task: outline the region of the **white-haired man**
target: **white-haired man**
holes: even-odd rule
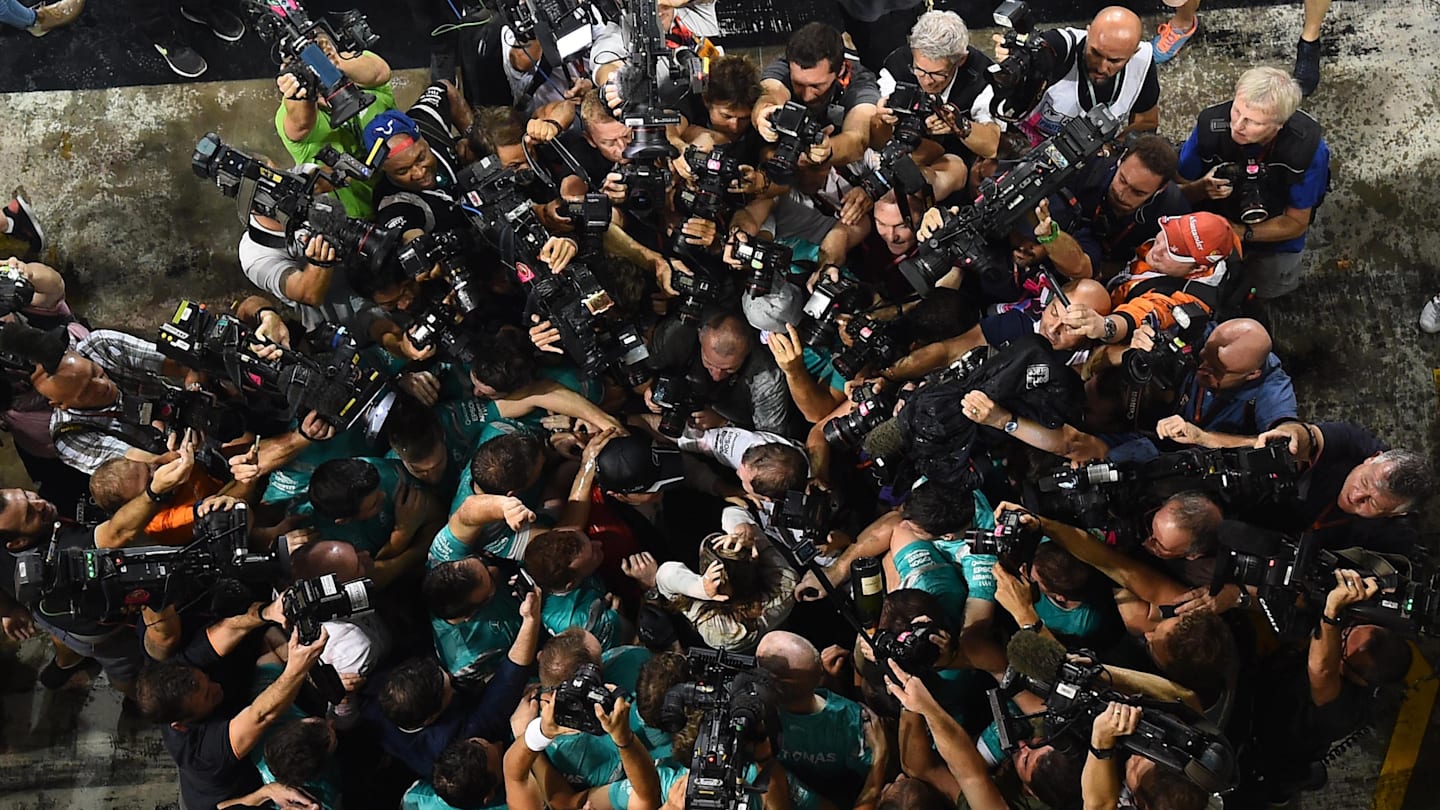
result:
[[[1233,100],[1206,108],[1199,114],[1196,126],[1180,151],[1179,175],[1190,180],[1181,188],[1196,208],[1224,215],[1243,242],[1245,282],[1258,299],[1274,298],[1297,289],[1302,272],[1301,255],[1314,208],[1322,202],[1329,185],[1329,150],[1320,124],[1300,109],[1301,87],[1286,73],[1270,66],[1248,69],[1237,81]]]

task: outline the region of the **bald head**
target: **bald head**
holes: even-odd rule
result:
[[[291,555],[292,572],[295,579],[305,579],[334,574],[340,582],[346,582],[366,576],[369,572],[368,553],[362,555],[351,543],[335,540],[323,540],[304,545],[294,550]]]
[[[1140,19],[1134,12],[1120,6],[1112,6],[1101,10],[1088,26],[1084,57],[1087,74],[1092,82],[1109,82],[1137,52],[1141,39],[1142,27]]]
[[[1214,389],[1225,389],[1238,387],[1260,376],[1272,349],[1272,340],[1264,326],[1257,321],[1247,318],[1238,318],[1225,321],[1216,326],[1202,349],[1200,367],[1197,373],[1202,386]]]
[[[711,318],[699,332],[701,362],[712,379],[718,383],[737,373],[745,363],[751,349],[754,331],[740,314],[727,313]]]
[[[787,705],[810,700],[820,683],[823,674],[819,652],[809,640],[792,632],[775,630],[763,636],[755,654],[761,666],[774,676],[781,693],[782,699]]]
[[[97,364],[74,351],[66,351],[52,373],[47,373],[45,369],[37,367],[31,378],[32,385],[36,391],[47,398],[51,404],[61,408],[100,408],[114,404],[118,397],[118,390],[103,369]]]
[[[1102,315],[1108,315],[1112,307],[1111,295],[1101,283],[1092,279],[1082,279],[1065,285],[1066,294],[1072,304],[1084,304]]]

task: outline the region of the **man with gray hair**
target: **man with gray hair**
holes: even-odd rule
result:
[[[1274,67],[1258,67],[1245,71],[1237,81],[1233,100],[1207,108],[1200,113],[1194,130],[1180,150],[1179,176],[1189,179],[1181,189],[1196,208],[1225,216],[1243,242],[1245,284],[1257,298],[1271,299],[1298,288],[1302,272],[1301,255],[1314,210],[1323,200],[1329,184],[1329,150],[1320,124],[1300,109],[1301,88],[1289,75]]]
[[[886,57],[878,79],[881,93],[887,102],[898,83],[914,84],[938,101],[935,111],[926,118],[926,131],[942,145],[947,153],[958,155],[969,165],[977,157],[993,158],[999,143],[1000,128],[990,114],[990,104],[993,94],[988,78],[992,60],[970,44],[969,31],[960,15],[947,11],[931,11],[922,15],[911,30],[906,45],[896,49]],[[889,140],[895,124],[894,115],[883,107],[871,142]]]
[[[1312,531],[1320,548],[1335,549],[1359,546],[1378,552],[1414,555],[1420,538],[1411,516],[1435,488],[1434,474],[1430,461],[1419,453],[1401,448],[1391,449],[1364,427],[1344,422],[1307,423],[1290,421],[1260,435],[1255,442],[1258,447],[1273,439],[1287,439],[1290,451],[1308,465],[1300,479],[1299,500],[1289,509],[1271,509],[1253,516],[1252,522],[1287,532]]]

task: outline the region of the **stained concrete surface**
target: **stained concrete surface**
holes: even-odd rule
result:
[[[1313,271],[1299,291],[1269,309],[1278,351],[1295,380],[1304,418],[1357,420],[1392,442],[1436,452],[1437,338],[1420,334],[1414,325],[1420,305],[1440,288],[1436,266],[1440,235],[1433,221],[1440,170],[1437,112],[1437,4],[1431,0],[1337,0],[1326,23],[1324,82],[1304,107],[1325,125],[1332,152],[1333,186],[1311,232],[1307,263]],[[206,130],[217,130],[229,143],[284,156],[271,124],[277,94],[269,80],[91,91],[0,95],[7,125],[0,149],[4,180],[25,185],[51,238],[49,260],[66,276],[72,299],[93,323],[150,334],[182,295],[224,304],[247,289],[233,251],[241,230],[231,202],[189,173],[190,148]],[[99,808],[130,810],[169,807],[174,801],[174,772],[155,731],[121,713],[119,697],[104,684],[75,693],[46,694],[29,684],[49,655],[44,645],[33,640],[20,647],[18,664],[0,651],[4,715],[0,742],[0,809]],[[1162,67],[1162,133],[1178,142],[1188,134],[1196,111],[1229,95],[1234,79],[1250,64],[1290,66],[1301,20],[1299,2],[1291,6],[1202,12],[1202,32],[1173,63]],[[1369,807],[1395,713],[1393,700],[1369,734],[1334,765],[1326,791],[1302,797],[1306,808]],[[1407,808],[1435,807],[1440,760],[1428,742],[1410,787]],[[401,104],[417,95],[424,76],[404,71],[396,79]],[[0,479],[15,468],[0,461]]]

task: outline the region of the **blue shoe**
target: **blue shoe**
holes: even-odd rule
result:
[[[1198,15],[1191,29],[1185,32],[1177,32],[1168,22],[1160,24],[1157,29],[1157,33],[1152,41],[1153,61],[1157,64],[1162,64],[1172,59],[1191,38],[1198,32],[1199,26]]]

